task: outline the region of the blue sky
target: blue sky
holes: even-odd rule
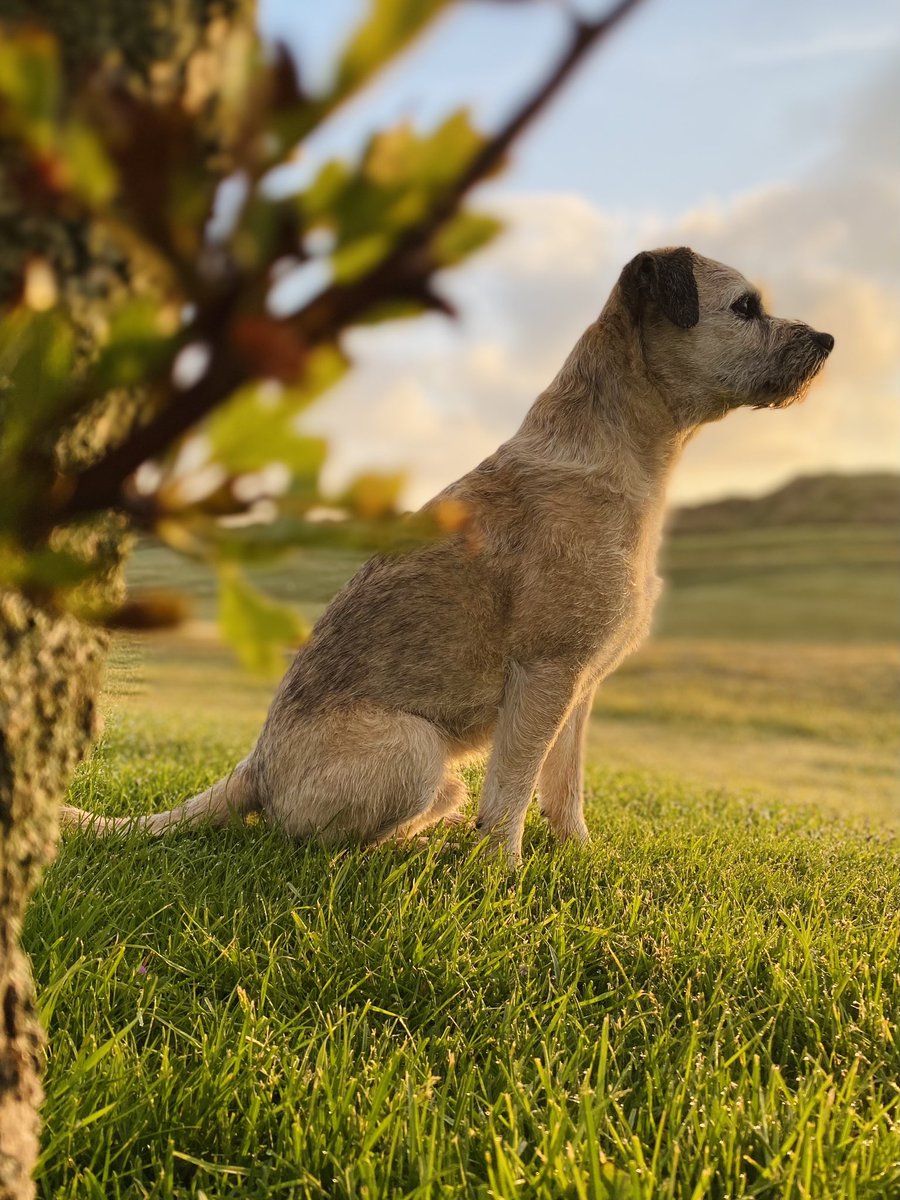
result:
[[[458,329],[438,329],[431,320],[356,339],[361,370],[342,391],[322,427],[333,437],[337,476],[363,464],[366,449],[379,465],[406,465],[417,479],[410,494],[416,501],[467,467],[513,429],[559,355],[601,304],[622,260],[643,245],[682,239],[737,266],[790,304],[812,306],[790,314],[831,319],[844,359],[813,421],[788,420],[762,438],[760,462],[733,473],[712,464],[735,443],[745,447],[748,427],[704,435],[708,462],[693,447],[676,481],[676,494],[688,499],[728,490],[758,491],[800,470],[888,465],[896,459],[896,357],[899,260],[880,238],[880,225],[900,226],[900,94],[900,5],[881,0],[850,4],[827,0],[648,0],[593,57],[518,149],[508,171],[483,193],[510,221],[509,237],[447,283],[469,314]],[[565,31],[562,4],[503,4],[472,0],[444,17],[312,147],[307,169],[324,156],[355,153],[372,128],[406,118],[428,127],[458,105],[469,104],[482,126],[495,125],[553,58]],[[339,43],[365,8],[363,0],[261,0],[262,31],[291,45],[310,87],[326,81]],[[855,378],[876,398],[869,440],[848,418]],[[533,354],[531,344],[541,328],[540,292],[556,304],[545,354]],[[404,445],[391,412],[402,412],[415,391],[417,420],[407,411],[398,426],[414,432]],[[357,446],[346,433],[365,406],[369,428]],[[523,245],[536,261],[534,276],[522,279]],[[594,264],[596,280],[585,279],[579,256]],[[446,437],[457,416],[466,436]],[[436,456],[428,438],[443,439],[446,452]],[[457,361],[473,355],[477,365],[461,371]],[[810,454],[810,430],[820,451]],[[519,298],[530,283],[537,295]]]
[[[829,0],[650,0],[597,52],[523,144],[502,183],[506,189],[573,190],[612,210],[634,204],[674,213],[701,197],[733,195],[765,180],[790,178],[813,167],[831,148],[833,130],[855,94],[870,79],[896,62],[900,41],[900,6],[888,0],[852,4]],[[340,149],[356,147],[367,132],[385,120],[409,118],[428,126],[460,103],[469,103],[481,124],[495,125],[552,58],[567,28],[561,6],[550,4],[502,4],[475,0],[446,15],[350,113],[328,143]],[[311,84],[327,80],[337,45],[366,5],[363,0],[331,0],[327,3],[263,0],[259,16],[265,32],[284,39],[297,55]]]

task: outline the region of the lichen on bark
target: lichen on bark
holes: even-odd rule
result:
[[[86,627],[71,615],[53,613],[13,591],[0,591],[0,1196],[5,1200],[31,1195],[30,1174],[37,1155],[38,1120],[36,1109],[42,1097],[40,1082],[43,1034],[35,1013],[30,972],[19,942],[26,901],[55,852],[58,806],[74,770],[96,735],[96,706],[106,638],[100,632]]]
[[[37,1018],[29,966],[18,942],[26,906],[44,867],[55,854],[58,808],[77,765],[88,752],[96,733],[97,707],[106,642],[105,634],[38,597],[0,587],[0,1200],[27,1200],[35,1194],[31,1177],[38,1151],[43,1033]],[[224,29],[233,21],[249,22],[254,7],[245,0],[97,0],[86,6],[67,0],[0,0],[0,25],[35,21],[58,35],[67,86],[71,91],[88,69],[112,68],[136,91],[152,99],[168,99],[188,83],[193,61],[205,79]],[[26,258],[38,254],[51,265],[59,282],[62,299],[77,329],[83,358],[89,359],[111,309],[129,293],[152,286],[106,234],[89,224],[40,217],[17,199],[10,174],[14,151],[0,142],[0,307],[14,294]],[[57,449],[60,466],[86,463],[126,435],[140,408],[139,392],[106,396],[101,407],[73,426]],[[52,542],[85,550],[105,568],[91,587],[113,600],[121,587],[121,563],[126,547],[124,522],[102,517],[71,531],[55,531]],[[203,115],[215,148],[216,99],[212,88]]]

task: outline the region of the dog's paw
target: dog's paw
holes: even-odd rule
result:
[[[476,821],[475,830],[479,838],[478,850],[485,861],[494,863],[512,873],[518,872],[523,861],[521,838],[512,838],[504,827],[500,826],[490,829]]]
[[[474,830],[475,826],[474,820],[459,812],[454,812],[443,817],[441,823],[449,827],[461,830],[469,831]]]
[[[576,844],[586,844],[590,842],[590,834],[585,822],[581,820],[580,824],[568,825],[560,829],[552,829],[556,840],[561,843]]]

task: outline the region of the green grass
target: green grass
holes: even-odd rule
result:
[[[698,784],[744,791],[778,805],[800,803],[823,812],[863,817],[879,828],[900,826],[900,709],[897,702],[900,653],[895,645],[849,643],[844,646],[692,638],[659,640],[646,646],[602,687],[589,731],[588,753],[596,762],[621,769],[651,771]]]
[[[458,1197],[572,1198],[893,1197],[900,1193],[900,935],[897,825],[896,546],[876,530],[775,531],[676,538],[667,553],[668,594],[656,638],[602,688],[590,733],[589,848],[558,848],[532,815],[523,872],[514,880],[480,857],[470,835],[436,832],[427,848],[335,852],[288,844],[262,823],[216,832],[96,842],[80,834],[67,838],[31,909],[25,931],[51,1036],[40,1195],[55,1198]],[[140,552],[132,571],[144,583],[185,585],[198,599],[197,623],[154,639],[119,639],[111,659],[105,737],[73,787],[74,802],[102,813],[159,809],[221,776],[253,741],[273,684],[245,677],[211,635],[212,600],[204,581],[157,551]],[[266,583],[315,614],[356,560],[330,553],[270,573]]]
[[[897,531],[893,526],[796,527],[688,534],[671,538],[663,551],[663,571],[669,584],[657,628],[662,636],[695,636],[767,641],[803,641],[808,643],[897,642],[900,631],[900,580]]]
[[[898,704],[900,585],[897,539],[893,529],[874,526],[777,528],[677,535],[665,543],[662,568],[667,582],[652,640],[600,689],[589,741],[592,759],[606,767],[751,792],[772,802],[802,802],[826,811],[863,816],[880,827],[900,825],[900,710]],[[118,709],[138,715],[151,710],[191,724],[199,711],[234,733],[243,751],[253,741],[274,687],[243,675],[214,636],[215,600],[210,574],[163,549],[143,548],[130,565],[134,586],[177,586],[194,599],[194,621],[186,630],[142,642],[120,642],[112,659],[112,683]],[[311,621],[361,560],[358,554],[335,551],[297,556],[258,575],[260,584],[276,595],[299,605]]]
[[[718,793],[648,785],[646,778],[595,774],[590,783],[591,848],[561,851],[533,818],[526,839],[526,866],[516,882],[478,857],[471,840],[437,834],[428,849],[333,853],[290,845],[261,825],[150,842],[138,837],[115,843],[70,837],[31,910],[26,934],[52,1035],[41,1193],[48,1197],[478,1196],[483,1197],[889,1197],[900,1187],[900,1080],[896,846],[886,839],[787,810],[772,812]],[[118,727],[80,780],[76,797],[103,811],[147,807],[155,796],[199,787],[229,764],[228,748],[213,737],[154,742],[154,762],[133,729]]]
[[[893,526],[842,526],[774,528],[674,535],[664,542],[661,567],[667,582],[655,627],[661,637],[708,637],[760,641],[800,641],[816,643],[897,642],[900,631],[900,579],[897,534]],[[251,572],[260,586],[279,598],[299,605],[309,619],[317,617],[336,590],[356,569],[366,556],[343,550],[321,550],[311,553],[299,552],[275,565]],[[162,547],[146,545],[132,559],[128,575],[134,587],[175,586],[193,599],[195,618],[210,621],[215,617],[215,580],[208,571]]]

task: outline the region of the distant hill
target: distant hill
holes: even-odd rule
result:
[[[798,477],[775,491],[758,498],[734,497],[673,510],[669,517],[669,529],[679,533],[721,531],[789,525],[859,524],[872,525],[897,525],[900,518],[900,473],[883,472],[853,474],[831,473]]]

